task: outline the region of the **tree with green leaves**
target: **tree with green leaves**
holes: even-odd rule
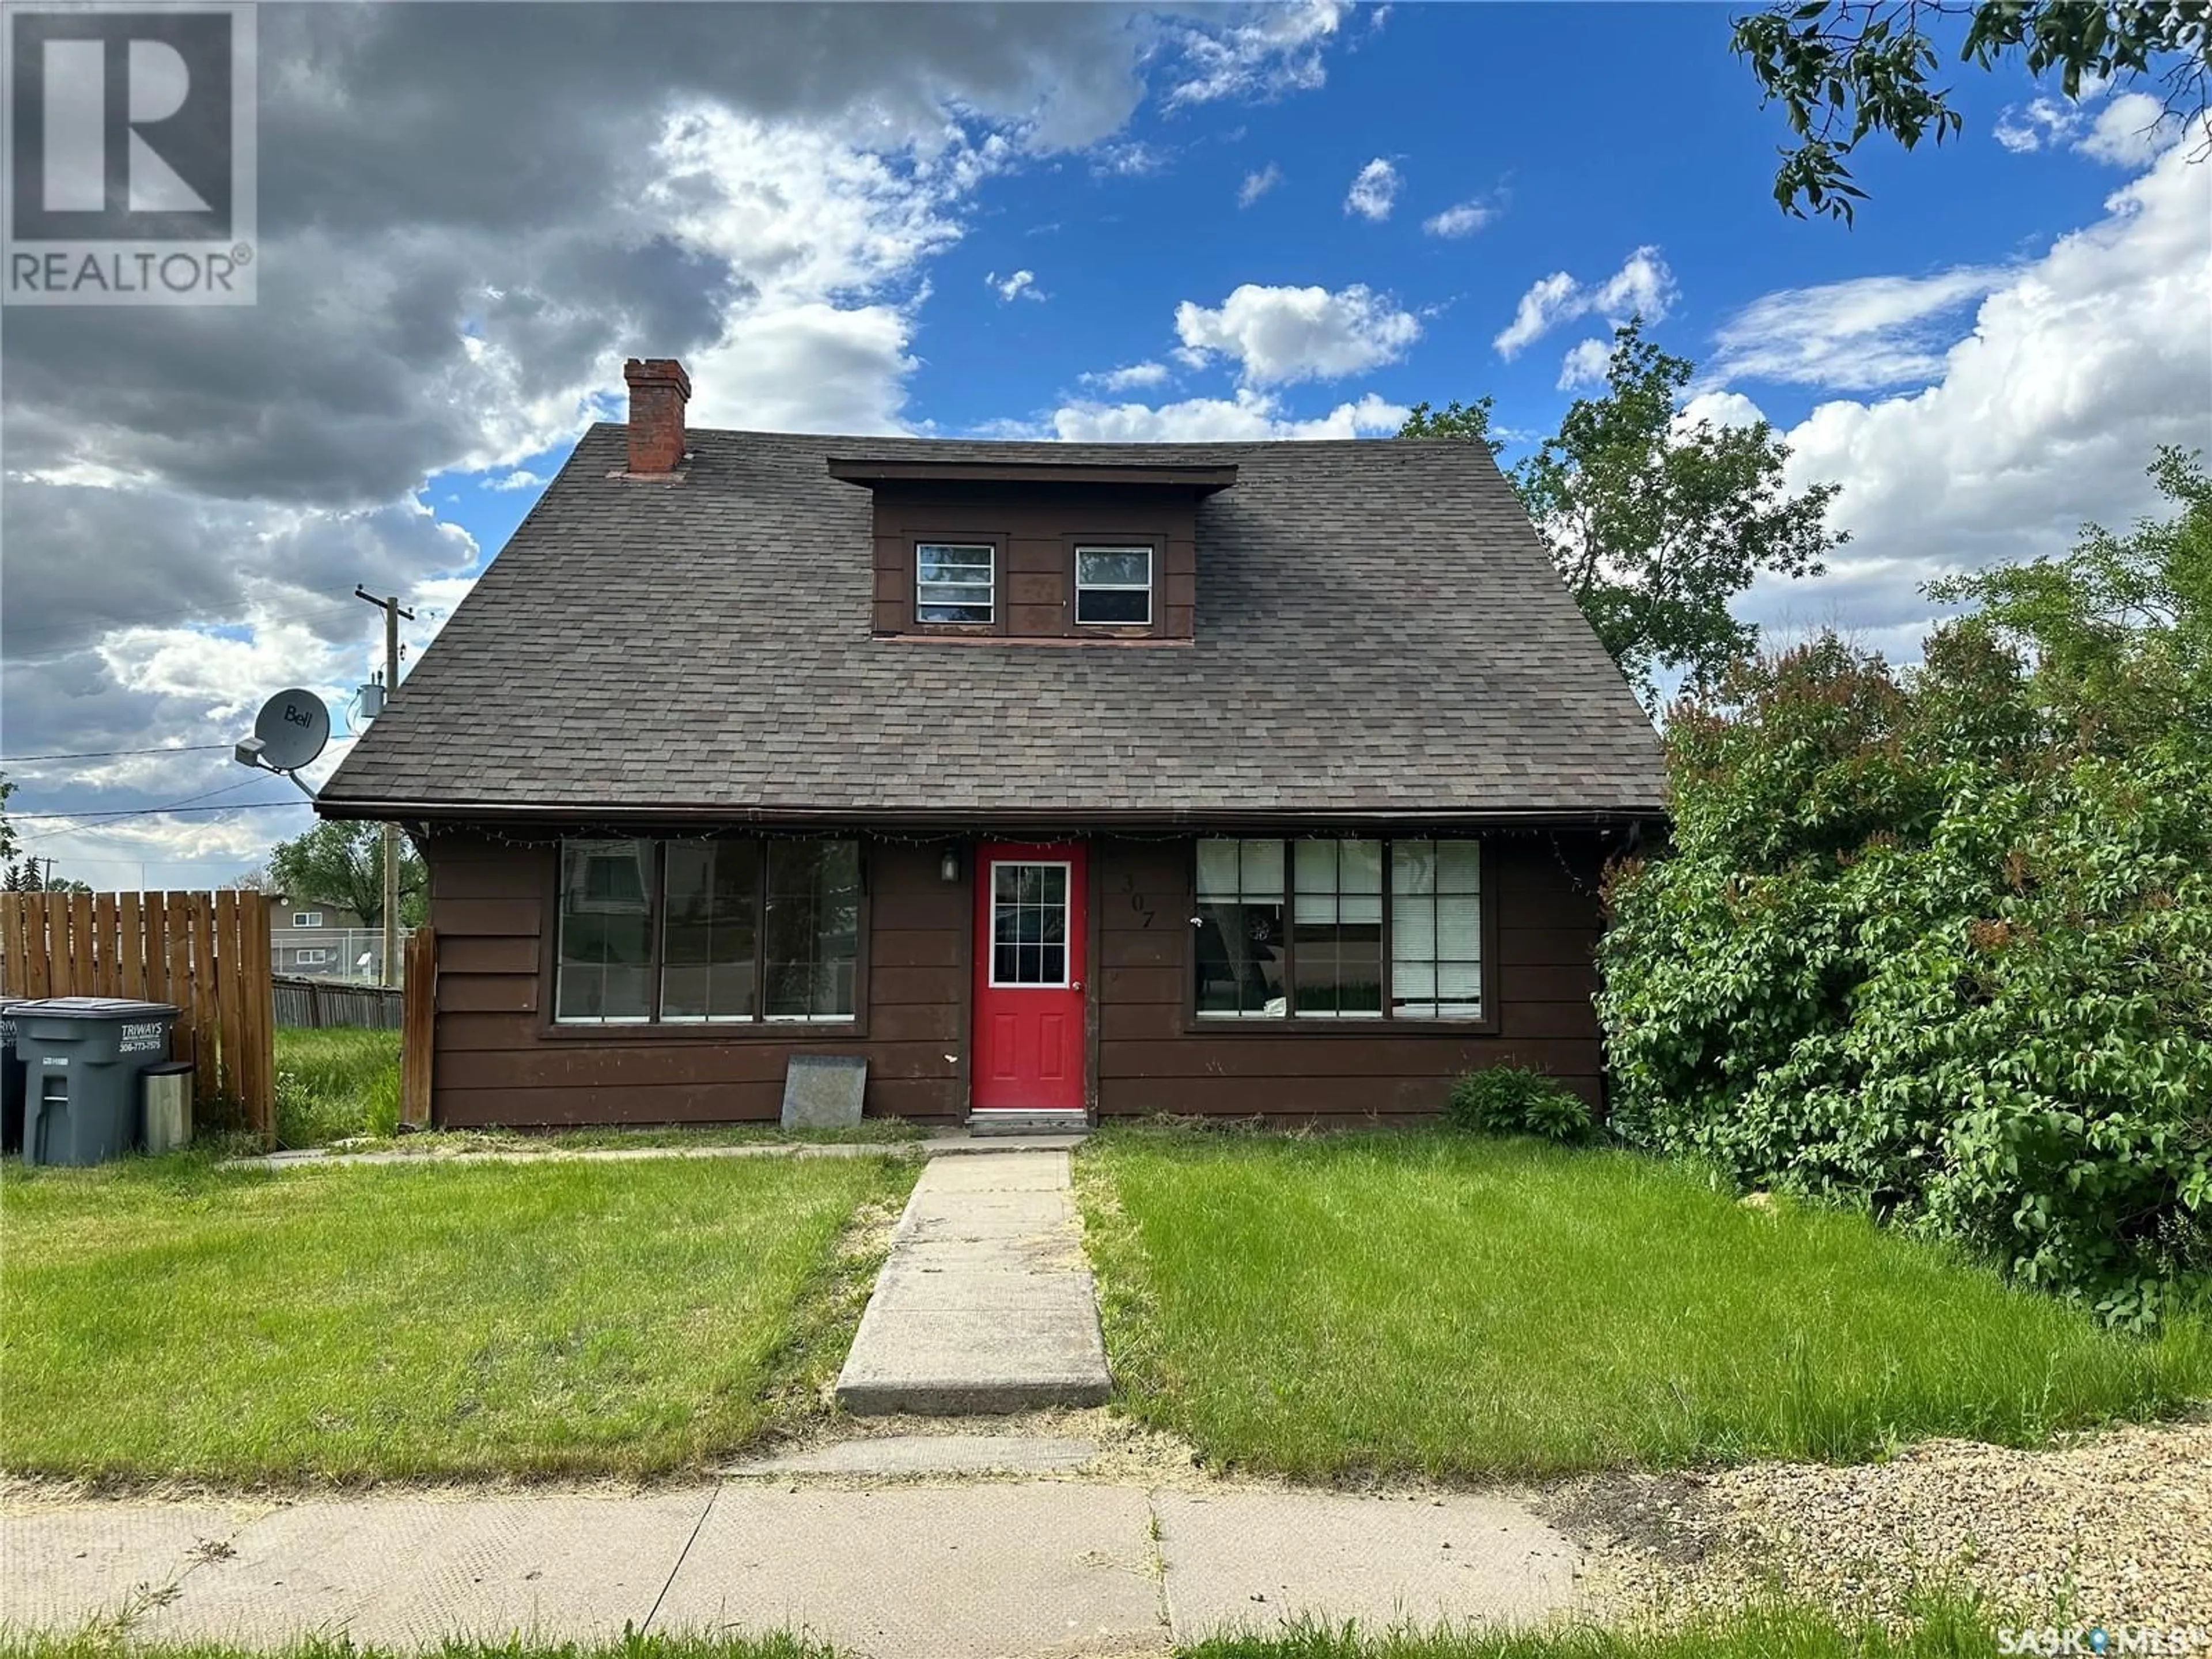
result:
[[[1490,436],[1490,427],[1495,399],[1486,394],[1468,405],[1455,400],[1439,411],[1425,400],[1413,406],[1397,436],[1411,438],[1455,438],[1484,442],[1494,456],[1503,449],[1504,441]]]
[[[266,883],[294,901],[319,903],[355,912],[368,927],[380,925],[384,903],[380,827],[365,823],[325,821],[301,835],[275,845],[267,861]],[[400,867],[400,921],[408,927],[420,926],[428,914],[428,879],[422,860],[411,846],[403,842]]]
[[[1780,102],[1796,143],[1784,149],[1773,186],[1777,203],[1790,214],[1821,213],[1849,223],[1865,192],[1855,183],[1847,160],[1866,137],[1882,133],[1909,150],[1929,135],[1939,143],[1964,125],[1946,87],[1930,83],[1940,70],[1939,35],[1958,37],[1957,60],[1985,70],[2017,60],[2034,76],[2056,70],[2063,97],[2075,102],[2109,84],[2153,79],[2162,87],[2164,114],[2212,152],[2212,4],[2198,0],[1784,0],[1735,22],[1731,46],[1751,67],[1767,103]]]
[[[2147,471],[2170,511],[2165,517],[2144,516],[2125,534],[2089,523],[2069,553],[1936,580],[1923,589],[1931,599],[1974,607],[1958,625],[2036,665],[2035,687],[2047,712],[2087,745],[2106,749],[2142,742],[2148,732],[2190,733],[2212,759],[2212,481],[2199,453],[2165,446]]]
[[[1826,522],[1837,486],[1820,483],[1793,495],[1783,482],[1790,451],[1765,421],[1741,428],[1682,420],[1682,396],[1694,366],[1644,339],[1639,319],[1617,329],[1603,397],[1575,400],[1557,432],[1507,475],[1598,637],[1647,703],[1656,701],[1661,675],[1677,672],[1692,689],[1710,685],[1729,663],[1756,647],[1757,628],[1734,617],[1729,606],[1759,575],[1818,575],[1825,556],[1848,538]],[[1454,403],[1440,418],[1419,405],[1400,436],[1451,435],[1488,442],[1488,398],[1470,407]]]

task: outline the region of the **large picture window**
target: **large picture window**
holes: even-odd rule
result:
[[[1466,1021],[1484,1018],[1480,843],[1471,840],[1346,840],[1206,839],[1197,842],[1194,930],[1194,1010],[1200,1018]]]
[[[857,1016],[860,889],[859,844],[852,840],[569,841],[562,848],[554,1018],[563,1024],[850,1022]]]

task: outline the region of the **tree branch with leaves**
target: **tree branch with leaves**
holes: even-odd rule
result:
[[[2163,88],[2163,111],[2197,146],[2198,157],[2212,152],[2212,3],[2201,0],[1825,0],[1780,4],[1736,20],[1730,46],[1749,64],[1767,103],[1780,103],[1796,143],[1783,150],[1774,184],[1774,198],[1785,211],[1802,217],[1809,211],[1850,222],[1866,193],[1855,181],[1847,160],[1870,135],[1884,134],[1909,151],[1930,135],[1938,144],[1964,126],[1948,88],[1932,83],[1942,65],[1938,35],[1958,37],[1957,61],[1984,70],[2018,59],[2032,76],[2057,70],[2063,96],[2076,103],[2109,84],[2155,79]]]

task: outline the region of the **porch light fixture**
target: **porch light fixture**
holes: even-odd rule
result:
[[[947,845],[941,855],[939,868],[941,881],[949,884],[957,882],[959,878],[959,862],[957,848]]]

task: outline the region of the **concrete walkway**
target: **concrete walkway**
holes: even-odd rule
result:
[[[671,1145],[636,1147],[484,1149],[456,1152],[395,1150],[352,1153],[312,1147],[226,1160],[224,1167],[276,1169],[364,1165],[437,1165],[467,1163],[538,1163],[559,1160],[627,1161],[662,1158],[823,1158],[914,1155],[929,1158],[967,1155],[1000,1155],[1035,1150],[1069,1150],[1085,1139],[1084,1134],[1042,1135],[1012,1139],[959,1130],[911,1140],[881,1142],[816,1142],[768,1141],[702,1146]]]
[[[0,1626],[68,1632],[99,1618],[128,1614],[134,1641],[230,1640],[265,1648],[313,1632],[405,1649],[462,1638],[615,1640],[624,1630],[799,1631],[867,1659],[1006,1659],[1152,1653],[1230,1626],[1266,1628],[1304,1613],[1379,1628],[1395,1622],[1533,1621],[1576,1605],[1577,1550],[1515,1501],[1478,1496],[1380,1498],[1214,1486],[1181,1490],[1038,1479],[843,1486],[778,1477],[632,1495],[407,1496],[287,1504],[94,1504],[23,1510],[0,1516]]]
[[[1048,1407],[1103,1405],[1110,1391],[1091,1275],[1084,1255],[1066,1151],[1026,1150],[1003,1156],[932,1161],[916,1183],[836,1386],[838,1403],[854,1414],[1003,1413]]]

